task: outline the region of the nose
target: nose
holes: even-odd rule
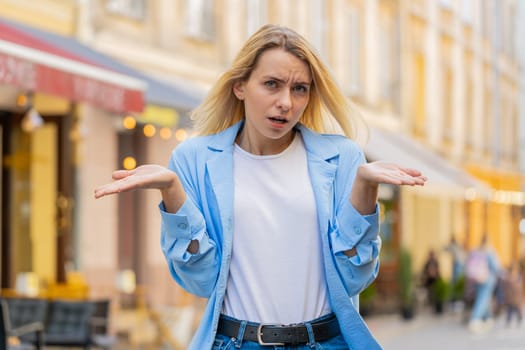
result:
[[[278,97],[277,106],[281,111],[286,112],[291,109],[292,103],[292,99],[291,92],[287,89],[282,89],[282,90]]]

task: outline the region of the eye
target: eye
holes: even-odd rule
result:
[[[299,93],[304,94],[308,92],[309,88],[307,85],[299,84],[300,85],[296,85],[293,87],[293,91]]]
[[[278,87],[277,86],[277,82],[274,80],[269,80],[264,82],[265,86],[272,88]]]

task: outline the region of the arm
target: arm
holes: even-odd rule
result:
[[[151,164],[143,165],[131,170],[118,170],[113,173],[112,178],[116,181],[101,186],[95,190],[95,198],[100,198],[107,195],[134,190],[151,188],[160,190],[165,211],[171,213],[176,213],[182,206],[186,198],[186,194],[182,185],[178,177],[174,172],[159,165]],[[192,240],[187,248],[190,253],[195,254],[198,250],[198,241]]]
[[[359,166],[357,172],[350,197],[350,201],[352,205],[360,214],[365,215],[373,214],[376,209],[376,205],[378,194],[378,188],[381,183],[385,184],[404,185],[424,185],[426,178],[418,171],[413,169],[401,167],[395,164],[383,162],[375,162],[371,163],[364,163]],[[345,252],[346,256],[353,257],[356,253],[355,247]]]
[[[95,198],[127,191],[143,189],[159,189],[162,196],[162,202],[159,207],[161,212],[161,246],[173,278],[184,288],[190,292],[202,297],[206,297],[210,295],[213,288],[218,270],[216,245],[208,236],[204,217],[195,204],[197,200],[191,189],[191,171],[186,166],[184,170],[174,162],[175,154],[168,168],[158,165],[150,164],[140,166],[132,170],[119,170],[114,172],[112,176],[114,181],[99,187],[95,190]]]
[[[168,168],[177,175],[186,193],[186,200],[176,213],[172,213],[167,210],[166,203],[162,202],[159,206],[161,211],[161,246],[173,278],[184,288],[190,292],[201,297],[209,297],[213,291],[219,273],[220,263],[220,254],[216,244],[220,239],[212,228],[218,225],[217,218],[204,216],[202,208],[214,207],[208,202],[210,188],[203,185],[204,181],[203,175],[198,173],[200,161],[196,160],[197,155],[190,149],[179,146],[170,160]],[[211,209],[213,213],[219,211]]]
[[[422,185],[427,180],[417,170],[402,168],[394,164],[382,162],[367,163],[361,151],[356,147],[342,151],[335,185],[336,190],[336,211],[330,234],[330,238],[332,242],[332,251],[335,256],[340,274],[349,295],[356,295],[369,285],[377,275],[379,267],[379,253],[381,246],[381,240],[379,234],[379,211],[377,203],[378,188],[381,183],[400,185]]]

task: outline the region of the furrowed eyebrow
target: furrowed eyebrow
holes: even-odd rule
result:
[[[283,79],[278,78],[274,76],[266,76],[265,75],[264,80],[272,80],[276,81],[280,83],[285,83],[285,80]]]
[[[268,76],[264,77],[265,80],[269,79],[270,80],[274,80],[280,83],[285,84],[286,82],[285,80],[274,76]],[[295,82],[294,85],[305,85],[310,86],[311,84],[311,82]]]

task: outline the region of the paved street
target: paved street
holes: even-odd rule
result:
[[[403,321],[399,314],[368,316],[366,322],[385,350],[517,350],[525,350],[525,323],[519,328],[515,325],[506,328],[502,317],[496,320],[492,329],[480,334],[472,334],[461,320],[461,314],[450,310],[441,315],[436,315],[427,310],[420,310],[412,321]],[[173,340],[172,345],[167,342],[156,342],[154,336],[147,336],[147,330],[154,331],[156,327],[149,321],[142,323],[132,331],[131,338],[133,345],[129,342],[122,339],[114,349],[119,350],[181,350],[185,349],[191,335],[192,323],[195,327],[195,314],[191,307],[175,311],[171,310],[165,314],[176,315],[170,322],[172,326],[164,328]],[[131,320],[129,315],[124,318]]]
[[[480,334],[472,334],[461,321],[460,314],[449,311],[440,316],[426,312],[420,312],[412,321],[403,321],[399,315],[373,316],[367,318],[367,323],[385,350],[472,350],[525,350],[525,323],[518,328],[517,326],[506,327],[502,318],[496,320],[492,329]]]

